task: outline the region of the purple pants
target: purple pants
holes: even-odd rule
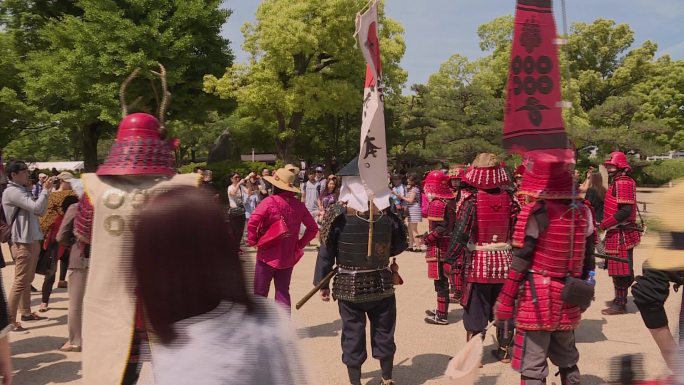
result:
[[[275,295],[275,301],[281,304],[289,310],[291,307],[291,303],[289,290],[293,268],[293,267],[285,269],[276,269],[261,261],[257,260],[255,269],[254,284],[254,294],[264,297],[268,297],[272,279],[274,282],[276,294]]]

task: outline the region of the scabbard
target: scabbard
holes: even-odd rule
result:
[[[296,309],[298,310],[309,300],[322,288],[329,283],[329,282],[337,273],[337,269],[334,269],[324,277],[321,281],[296,304]]]
[[[594,256],[602,259],[615,261],[617,262],[626,263],[630,262],[628,258],[622,258],[614,256],[611,256],[603,254],[594,254]]]
[[[533,274],[529,273],[525,276],[528,281],[530,285],[530,290],[532,298],[532,302],[533,304],[537,304],[538,302],[538,298],[534,281]]]

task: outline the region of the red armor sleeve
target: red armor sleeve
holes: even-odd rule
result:
[[[616,194],[615,194],[618,204],[636,204],[636,182],[631,178],[627,176],[621,176],[616,179],[614,183],[615,189]]]
[[[531,215],[540,209],[543,208],[543,204],[538,201],[523,206],[519,214],[518,214],[513,236],[512,246],[518,248],[522,248],[524,245],[524,239],[525,241],[527,223]]]
[[[520,283],[524,278],[525,274],[510,268],[507,281],[506,280],[497,300],[495,316],[497,320],[503,321],[513,318],[514,305],[520,289]]]
[[[77,213],[74,222],[74,232],[77,238],[83,242],[89,244],[91,243],[92,227],[94,214],[93,212],[94,208],[87,194],[83,194],[82,198],[78,204]]]
[[[474,194],[466,198],[459,207],[456,214],[456,223],[451,238],[451,243],[449,247],[449,255],[461,255],[465,249],[469,240],[470,240],[476,219],[476,207],[475,203],[476,199],[476,195]]]
[[[428,220],[432,222],[430,226],[431,230],[425,237],[424,240],[427,245],[433,245],[437,243],[439,239],[447,233],[448,229],[446,214],[447,203],[440,199],[434,199],[429,203],[428,212]]]

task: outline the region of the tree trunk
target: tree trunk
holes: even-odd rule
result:
[[[295,137],[301,126],[304,114],[301,110],[293,113],[288,124],[286,123],[284,115],[280,112],[276,112],[276,116],[278,124],[278,134],[276,137],[276,147],[279,158],[283,159],[286,163],[294,163],[295,160],[293,152],[295,143]],[[279,134],[284,133],[288,131],[292,132],[283,139]]]
[[[97,144],[99,140],[102,130],[101,124],[103,123],[98,122],[92,123],[83,128],[82,137],[82,142],[84,166],[86,172],[92,172],[96,171],[98,164]]]

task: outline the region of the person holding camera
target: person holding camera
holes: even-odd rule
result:
[[[29,181],[29,171],[27,165],[22,161],[11,161],[7,167],[6,171],[9,178],[9,183],[2,196],[2,202],[4,213],[11,230],[10,240],[12,244],[10,249],[15,261],[15,280],[9,295],[9,319],[12,331],[21,332],[27,330],[16,320],[17,312],[21,312],[21,321],[30,321],[46,319],[32,312],[30,306],[30,285],[33,280],[43,237],[38,218],[46,212],[48,203],[48,197],[53,186],[53,178],[46,179],[39,197],[34,202],[31,192],[26,187]]]

